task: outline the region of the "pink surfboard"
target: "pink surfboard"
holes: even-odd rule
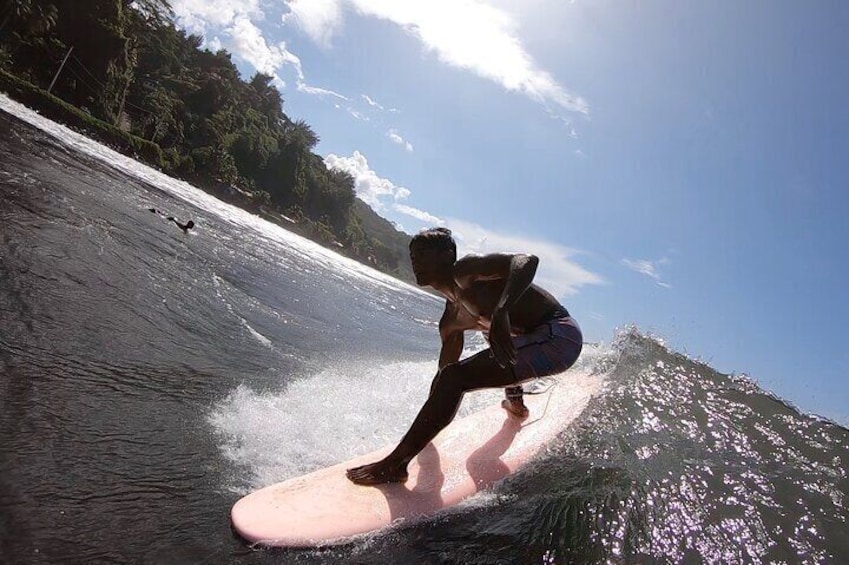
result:
[[[235,530],[249,542],[268,546],[309,547],[345,543],[355,536],[372,532],[403,522],[424,519],[458,503],[516,471],[579,415],[601,382],[597,377],[569,372],[559,377],[561,382],[546,394],[525,397],[531,414],[524,423],[512,418],[499,406],[493,406],[454,421],[433,440],[408,466],[409,477],[406,483],[359,487],[346,479],[346,469],[380,459],[395,446],[390,446],[339,464],[260,489],[240,499],[232,508],[231,517]]]

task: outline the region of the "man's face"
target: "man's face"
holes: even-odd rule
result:
[[[417,284],[421,286],[427,286],[431,284],[453,264],[452,255],[450,251],[437,249],[433,247],[418,245],[411,248],[410,253],[411,261]]]

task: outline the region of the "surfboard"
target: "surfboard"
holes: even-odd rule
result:
[[[558,377],[549,392],[524,398],[531,414],[525,422],[511,417],[498,404],[453,421],[408,466],[409,477],[406,483],[371,486],[355,485],[346,478],[345,469],[379,460],[392,450],[392,445],[339,464],[262,488],[240,499],[232,508],[231,519],[235,531],[248,542],[266,546],[311,547],[346,543],[356,536],[430,517],[489,487],[519,469],[581,413],[592,395],[600,385],[600,377],[568,372]]]

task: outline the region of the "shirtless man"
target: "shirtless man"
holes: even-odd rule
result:
[[[429,286],[446,296],[445,310],[438,325],[442,346],[439,358],[439,370],[431,385],[429,397],[398,446],[382,460],[347,470],[347,477],[356,484],[367,485],[406,481],[407,465],[453,418],[466,392],[484,388],[505,387],[507,397],[501,404],[513,417],[524,418],[529,414],[522,400],[521,382],[561,372],[572,366],[580,354],[583,340],[579,327],[566,310],[551,294],[532,283],[539,260],[531,254],[494,254],[456,258],[456,246],[449,229],[434,228],[419,233],[410,242],[410,255],[417,283],[421,286]],[[459,362],[466,330],[481,330],[487,334],[490,348]]]

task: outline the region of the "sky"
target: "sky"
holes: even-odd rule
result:
[[[258,70],[273,76],[290,117],[308,122],[321,139],[316,149],[328,165],[354,174],[358,196],[408,234],[437,224],[453,229],[461,253],[532,252],[542,259],[536,281],[556,294],[582,325],[587,341],[612,342],[617,330],[632,325],[724,373],[743,374],[802,409],[849,425],[849,302],[843,293],[849,262],[849,63],[849,3],[783,1],[465,0],[171,0],[179,26],[202,37],[208,49],[226,49],[247,79]]]

